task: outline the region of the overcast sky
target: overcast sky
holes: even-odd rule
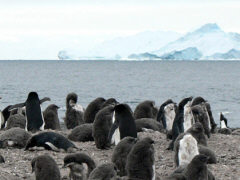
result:
[[[105,40],[111,39],[115,37],[131,35],[140,32],[150,30],[154,31],[158,30],[169,31],[174,31],[184,33],[195,29],[206,23],[217,23],[220,27],[226,31],[236,32],[240,33],[240,0],[83,0],[0,0],[0,59],[52,59],[56,58],[57,52],[62,49],[79,49],[79,52],[85,52],[96,44]]]

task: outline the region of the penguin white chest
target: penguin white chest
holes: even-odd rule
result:
[[[4,122],[4,118],[2,112],[0,110],[0,125],[2,126]],[[0,128],[1,128],[1,127],[0,126]]]
[[[179,166],[184,165],[185,165],[189,164],[194,157],[199,154],[199,152],[197,142],[195,138],[190,134],[186,134],[180,141],[179,150],[178,154]]]
[[[114,132],[111,139],[111,144],[113,144],[117,145],[120,141],[120,135],[119,126]],[[115,116],[115,111],[113,112],[112,123],[114,123],[116,119]]]
[[[221,120],[220,124],[221,122],[220,127],[222,129],[227,128],[227,127],[224,120]]]
[[[153,175],[152,180],[155,180],[156,177],[155,172],[155,166],[154,163],[152,167],[153,171]]]
[[[173,122],[176,114],[175,113],[174,104],[167,104],[169,105],[165,106],[164,110],[164,114],[166,121],[166,128],[168,131],[172,129]]]
[[[183,122],[184,128],[184,132],[185,132],[191,127],[193,123],[192,124],[193,120],[193,115],[191,109],[191,105],[190,107],[191,102],[189,101],[184,107],[184,124]]]

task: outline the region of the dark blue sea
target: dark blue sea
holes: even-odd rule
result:
[[[240,127],[240,61],[170,61],[95,61],[0,61],[0,95],[2,98],[0,101],[0,110],[9,105],[24,102],[27,96],[30,91],[37,91],[41,99],[46,96],[51,98],[51,102],[43,103],[43,109],[51,103],[56,104],[62,108],[59,111],[59,117],[63,119],[65,112],[65,99],[67,94],[71,92],[76,92],[79,97],[79,103],[85,107],[94,99],[99,96],[106,98],[114,97],[120,102],[127,103],[134,109],[139,102],[150,99],[155,101],[159,107],[164,101],[170,98],[178,103],[182,98],[190,96],[202,96],[210,102],[215,120],[219,125],[219,112],[225,113],[231,127]]]

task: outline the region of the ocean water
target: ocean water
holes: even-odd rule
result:
[[[47,102],[42,105],[42,109],[52,103],[56,104],[62,108],[58,111],[61,121],[65,114],[65,98],[68,93],[73,92],[78,94],[79,103],[85,107],[94,99],[99,96],[106,98],[114,97],[120,102],[128,103],[133,110],[139,102],[146,100],[154,100],[159,107],[165,100],[171,98],[177,103],[183,98],[190,96],[202,96],[210,102],[215,120],[219,126],[219,112],[225,113],[231,127],[240,127],[240,61],[215,61],[211,62],[207,61],[132,61],[45,61],[0,61],[0,95],[2,98],[0,101],[0,110],[9,105],[24,102],[29,92],[34,91],[38,92],[40,98],[47,97],[51,97],[51,102]]]

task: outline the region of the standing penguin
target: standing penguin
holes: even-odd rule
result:
[[[47,129],[60,130],[60,124],[58,116],[58,111],[59,107],[57,105],[53,104],[52,104],[48,106],[43,113],[44,121],[45,121],[45,125],[44,129]]]
[[[109,133],[108,140],[113,144],[117,145],[121,139],[128,136],[132,137],[137,138],[137,134],[135,121],[131,108],[126,104],[118,104],[120,105],[116,105],[114,108],[113,120],[112,121],[113,123]]]
[[[28,131],[35,132],[40,130],[44,130],[44,125],[45,125],[41,109],[41,104],[46,101],[50,101],[50,98],[44,98],[41,100],[39,100],[38,94],[35,92],[30,92],[26,101],[26,102],[19,104],[18,104],[11,106],[9,110],[17,108],[26,106],[26,130]]]
[[[84,114],[84,122],[87,123],[93,123],[96,115],[98,112],[102,107],[102,106],[106,100],[104,98],[100,97],[97,98],[90,103],[87,107]]]
[[[229,127],[228,129],[228,125],[227,120],[222,113],[220,113],[220,130],[219,128],[218,133],[225,134],[231,134],[232,132],[232,131]]]
[[[32,172],[36,172],[35,173],[36,180],[60,180],[61,178],[60,172],[58,166],[53,158],[48,155],[40,155],[40,156],[33,158],[31,162],[32,170]]]
[[[200,155],[195,156],[192,160],[188,165],[184,171],[184,174],[186,178],[186,180],[196,180],[194,179],[203,180],[208,180],[208,169],[207,167],[208,157],[204,155],[200,154]]]
[[[153,145],[154,141],[151,138],[147,137],[143,139],[138,141],[132,148],[129,154],[128,153],[127,161],[126,165],[127,175],[129,179],[148,180],[155,180],[155,168],[154,149]]]
[[[119,171],[120,171],[119,174],[121,176],[125,176],[126,174],[126,170],[125,166],[126,166],[127,157],[132,148],[137,141],[138,140],[132,137],[124,137],[115,147],[112,156],[112,161],[116,166]]]
[[[108,135],[113,122],[112,121],[113,116],[114,106],[110,105],[102,109],[96,114],[95,119],[93,125],[93,135],[96,146],[99,149],[105,149],[110,147],[110,142],[108,138]]]
[[[145,101],[144,101],[137,105],[136,109],[135,107],[134,115],[135,119],[146,118],[155,118],[156,115],[155,110],[155,102],[153,101],[147,100]]]
[[[84,110],[82,106],[78,104],[77,103],[78,97],[76,93],[69,93],[66,98],[66,116],[64,120],[65,124],[67,128],[68,129],[72,129],[79,125],[84,123],[83,116],[84,118]]]

